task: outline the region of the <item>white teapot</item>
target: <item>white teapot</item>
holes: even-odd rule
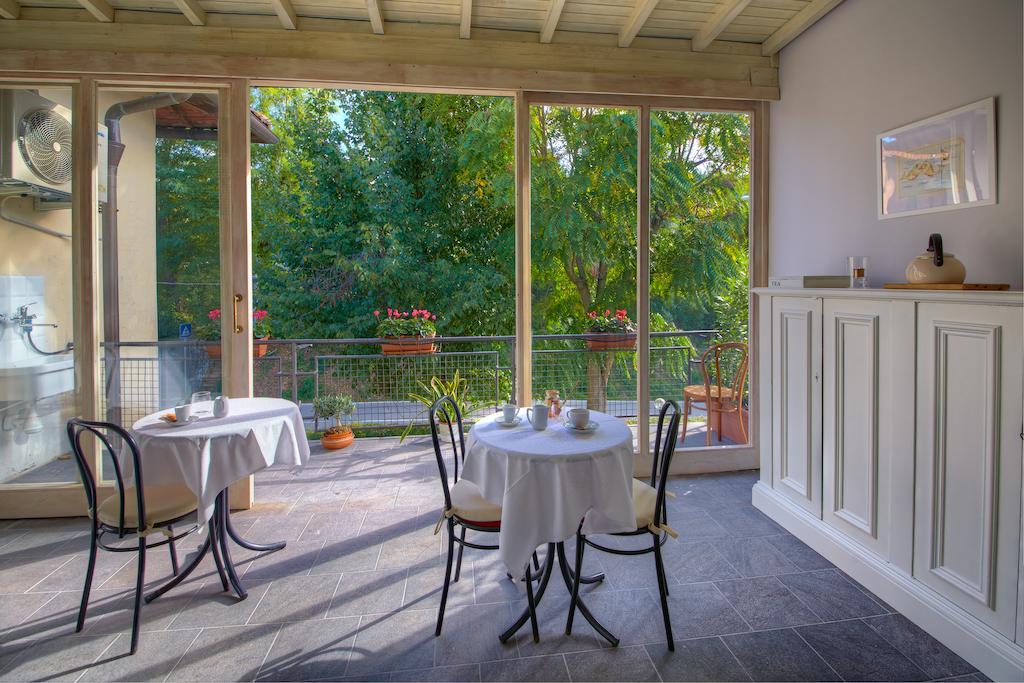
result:
[[[952,254],[943,252],[941,235],[936,233],[930,235],[927,249],[909,263],[905,272],[908,283],[915,284],[959,284],[964,282],[966,275],[965,266]]]

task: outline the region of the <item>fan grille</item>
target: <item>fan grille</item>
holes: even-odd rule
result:
[[[36,109],[25,114],[20,121],[19,140],[19,148],[26,163],[35,174],[46,181],[55,184],[62,184],[71,180],[72,168],[72,153],[71,124],[66,118],[49,109]]]

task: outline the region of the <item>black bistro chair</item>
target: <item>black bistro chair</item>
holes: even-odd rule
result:
[[[432,439],[440,475],[444,498],[444,508],[435,529],[435,535],[446,524],[448,535],[447,564],[435,634],[440,636],[450,584],[459,581],[464,547],[487,550],[496,550],[500,546],[474,543],[466,540],[466,529],[486,533],[500,533],[502,511],[500,506],[495,505],[484,499],[478,487],[471,482],[459,479],[459,467],[465,463],[465,445],[461,412],[454,400],[447,395],[435,400],[429,411]],[[527,564],[525,582],[534,641],[539,641],[539,632],[533,592],[531,569]],[[446,465],[443,444],[452,446],[451,486],[449,482],[449,471]],[[454,546],[459,545],[457,562],[454,562]],[[452,575],[453,562],[456,566],[453,580]],[[534,562],[537,567],[537,559],[534,553]],[[457,536],[456,527],[460,530]]]
[[[178,560],[174,542],[199,529],[195,523],[186,531],[176,534],[172,526],[196,512],[196,495],[184,485],[144,486],[138,445],[127,431],[114,424],[73,418],[67,422],[67,433],[84,487],[92,524],[89,559],[77,623],[76,631],[80,632],[84,627],[98,548],[114,552],[138,552],[138,566],[130,653],[135,655],[138,645],[141,604],[143,593],[146,552],[149,548],[168,545],[173,572],[179,574]],[[88,433],[98,439],[111,460],[115,483],[115,493],[99,501],[96,482],[83,450],[82,436]],[[118,439],[131,455],[132,475],[127,485],[115,446]],[[103,537],[109,534],[116,535],[118,540],[134,535],[138,536],[138,545],[108,545]],[[163,540],[148,544],[148,536],[158,532],[164,535]]]
[[[565,634],[570,634],[577,605],[584,552],[586,546],[617,555],[640,555],[650,553],[654,554],[663,617],[668,649],[675,651],[667,599],[669,591],[661,550],[669,536],[677,537],[677,533],[667,524],[666,487],[669,469],[676,446],[680,429],[681,412],[677,403],[669,399],[661,408],[658,419],[651,476],[648,483],[633,479],[633,499],[637,530],[612,535],[626,537],[648,535],[652,538],[652,546],[635,549],[622,549],[606,547],[587,538],[581,531],[577,531],[573,587]]]

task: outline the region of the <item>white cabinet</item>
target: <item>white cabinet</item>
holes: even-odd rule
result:
[[[1020,543],[1021,474],[1022,332],[1024,325],[1020,308],[924,303],[917,308],[917,417],[915,542],[913,576],[1006,636],[1014,636]]]
[[[821,367],[821,300],[814,298],[797,298],[774,299],[772,305],[772,357],[771,362],[772,410],[772,461],[775,489],[811,513],[821,516],[821,396],[820,389]]]
[[[1024,680],[1024,573],[1021,549],[1024,471],[1024,295],[1020,292],[933,292],[870,290],[760,290],[758,296],[759,441],[762,451],[760,480],[753,490],[753,504],[994,679]]]
[[[892,370],[890,302],[826,298],[823,303],[823,427],[822,432],[823,520],[883,557],[888,557],[890,485],[889,469],[891,453],[887,447],[895,403]],[[909,387],[905,387],[904,397],[909,395]]]

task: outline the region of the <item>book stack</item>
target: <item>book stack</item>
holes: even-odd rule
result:
[[[768,288],[850,288],[850,275],[804,275],[802,276],[775,276],[769,277]]]

